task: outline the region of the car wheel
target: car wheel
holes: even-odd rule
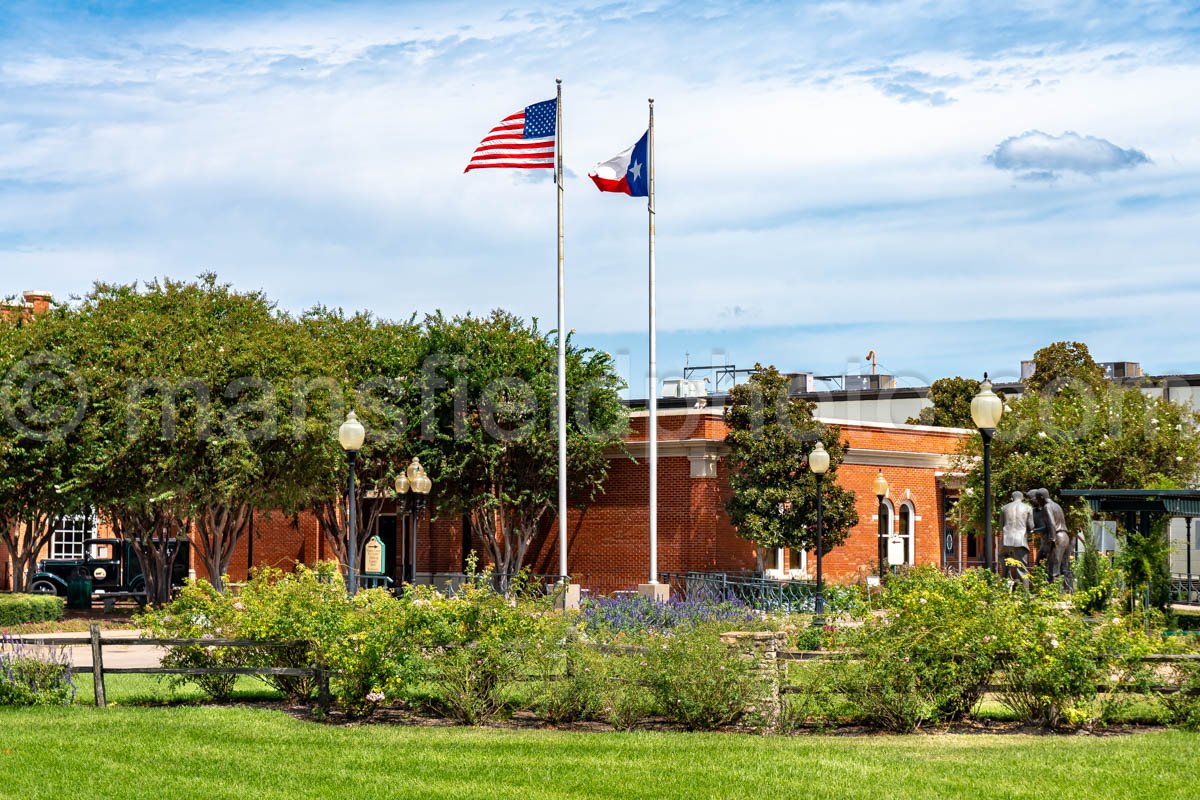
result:
[[[33,582],[31,589],[32,593],[37,594],[41,594],[58,595],[58,587],[54,582],[44,579],[40,579]]]

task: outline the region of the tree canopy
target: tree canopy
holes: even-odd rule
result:
[[[261,292],[241,292],[205,273],[196,281],[155,280],[141,285],[97,284],[83,298],[35,318],[0,318],[0,411],[0,526],[22,588],[59,515],[95,507],[140,559],[151,602],[168,599],[171,568],[183,541],[191,544],[217,587],[254,512],[313,512],[339,560],[347,562],[346,455],[337,443],[337,427],[352,408],[367,429],[357,460],[359,517],[370,531],[396,478],[414,456],[420,456],[436,486],[431,499],[439,511],[469,514],[480,543],[503,576],[515,572],[557,497],[556,341],[532,325],[508,313],[396,322],[319,307],[296,317],[282,312]],[[568,344],[569,478],[573,499],[586,502],[598,491],[628,421],[618,393],[623,386],[608,355]]]
[[[841,544],[858,521],[853,494],[836,483],[837,469],[846,456],[840,427],[820,424],[814,417],[815,404],[802,398],[788,396],[789,379],[774,368],[757,364],[749,380],[732,388],[726,413],[732,495],[725,505],[740,537],[756,542],[762,549],[792,548],[811,551],[816,545],[816,478],[808,466],[808,456],[819,439],[830,454],[830,465],[823,482],[823,545],[828,549]]]
[[[1034,372],[1025,382],[1026,392],[1043,392],[1048,388],[1054,389],[1069,383],[1079,383],[1094,391],[1100,388],[1105,382],[1103,369],[1093,359],[1087,345],[1081,342],[1060,341],[1052,343],[1038,350],[1033,357]]]

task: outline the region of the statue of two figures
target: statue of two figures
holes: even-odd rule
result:
[[[1069,534],[1065,514],[1061,506],[1052,499],[1047,489],[1041,488],[1022,493],[1018,491],[1012,492],[1011,501],[1001,508],[1002,530],[1000,558],[1006,577],[1015,582],[1020,582],[1028,589],[1029,584],[1028,575],[1030,552],[1029,536],[1038,535],[1036,565],[1045,567],[1048,577],[1052,583],[1060,581],[1064,591],[1073,591],[1074,581],[1071,569],[1071,552],[1072,540]]]

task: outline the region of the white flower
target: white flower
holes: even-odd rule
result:
[[[1046,432],[1044,431],[1039,431],[1038,433],[1038,437],[1041,438],[1046,438],[1047,436]]]
[[[1183,461],[1183,457],[1181,456],[1177,456],[1176,459],[1177,462],[1181,462]]]
[[[1150,422],[1154,425],[1158,425],[1160,423],[1159,422],[1158,418],[1152,418]]]
[[[1117,617],[1115,617],[1111,620],[1113,625],[1117,625],[1121,624],[1121,618]]]
[[[1050,646],[1053,648],[1058,648],[1059,646],[1059,641],[1055,638],[1051,638],[1049,642]]]
[[[927,601],[925,597],[921,597],[920,599],[919,597],[919,604],[923,605],[927,603]]]

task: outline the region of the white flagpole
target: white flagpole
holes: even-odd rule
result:
[[[558,500],[559,556],[560,582],[568,584],[567,535],[568,530],[567,517],[568,502],[567,489],[567,411],[566,382],[566,332],[564,292],[563,157],[563,121],[561,79],[556,79],[557,90],[556,109],[556,138],[557,236],[557,268],[558,290],[557,295],[558,333],[557,369],[558,373]]]
[[[649,300],[649,402],[648,425],[649,509],[650,583],[657,584],[657,492],[658,464],[657,441],[657,395],[656,330],[655,222],[654,177],[654,100],[650,97],[647,151],[648,196],[648,278]]]

